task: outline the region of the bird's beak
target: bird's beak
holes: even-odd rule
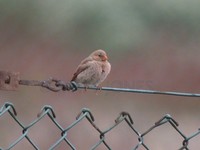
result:
[[[107,54],[106,56],[105,54],[102,58],[103,62],[104,61],[108,60]]]

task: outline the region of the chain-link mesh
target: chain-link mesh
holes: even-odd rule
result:
[[[143,132],[139,132],[134,126],[133,120],[129,113],[127,112],[121,112],[117,118],[115,119],[115,123],[111,126],[108,128],[104,130],[100,129],[94,120],[94,117],[90,110],[86,108],[83,108],[79,114],[77,115],[76,120],[72,123],[68,127],[64,128],[60,125],[56,119],[56,116],[54,111],[52,107],[47,105],[43,107],[41,112],[39,113],[37,118],[30,123],[30,124],[26,126],[18,119],[16,110],[13,104],[6,102],[0,109],[0,117],[8,113],[13,119],[16,123],[21,128],[22,132],[21,136],[20,136],[6,148],[0,147],[0,149],[11,149],[15,147],[18,143],[24,139],[26,139],[34,149],[39,150],[40,148],[31,138],[28,134],[28,132],[32,127],[36,125],[36,123],[43,119],[46,116],[48,116],[52,122],[60,131],[60,135],[61,135],[58,140],[54,143],[48,146],[50,150],[55,149],[58,145],[59,147],[60,143],[64,141],[72,150],[76,150],[76,146],[72,144],[68,138],[68,132],[78,124],[84,119],[86,119],[91,125],[91,127],[95,129],[99,135],[99,140],[95,142],[97,143],[91,147],[92,150],[97,149],[100,145],[104,145],[106,150],[107,149],[111,149],[110,145],[106,142],[106,137],[109,132],[115,128],[124,121],[133,132],[130,133],[134,134],[138,139],[138,144],[134,145],[132,149],[135,150],[139,149],[141,147],[144,149],[148,150],[150,149],[146,143],[145,142],[145,136],[147,135],[156,128],[163,125],[167,123],[174,128],[174,129],[183,140],[182,145],[181,144],[179,150],[184,150],[182,149],[188,150],[189,142],[189,141],[200,134],[200,129],[198,129],[194,134],[193,132],[190,136],[186,136],[178,127],[178,122],[174,119],[168,114],[167,114],[159,120],[147,130]]]

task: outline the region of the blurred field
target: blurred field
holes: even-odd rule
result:
[[[12,1],[10,0],[0,0],[0,70],[20,71],[22,79],[32,79],[43,80],[51,77],[55,77],[66,81],[70,80],[79,62],[95,49],[105,49],[109,56],[112,67],[111,73],[102,86],[146,89],[189,92],[200,93],[200,49],[200,30],[199,26],[200,22],[200,1],[193,0],[189,1],[176,0],[160,1],[151,1],[146,0],[140,1],[91,1],[87,0],[81,1],[27,0]],[[97,96],[94,91],[62,92],[54,93],[38,87],[28,87],[20,86],[19,90],[15,92],[0,91],[0,107],[7,101],[12,102],[15,106],[17,110],[19,119],[26,124],[28,124],[35,119],[37,114],[44,105],[50,105],[55,109],[58,120],[62,126],[66,127],[74,121],[77,114],[84,107],[88,107],[93,113],[96,119],[95,121],[102,130],[112,125],[118,114],[122,111],[127,111],[132,115],[137,129],[142,132],[149,128],[164,115],[168,113],[178,121],[180,125],[179,128],[188,136],[198,130],[200,123],[200,103],[199,98],[195,98],[151,95],[109,92],[99,92]],[[169,150],[181,148],[182,143],[182,139],[170,126],[166,125],[155,130],[145,138],[145,143],[153,150]],[[55,127],[47,119],[40,122],[37,127],[33,128],[29,134],[35,139],[41,149],[48,149],[49,145],[55,142],[60,136]],[[91,128],[89,124],[85,121],[70,132],[69,137],[78,149],[85,150],[89,149],[98,139],[98,134]],[[112,148],[117,150],[130,149],[134,145],[133,141],[137,141],[136,136],[132,135],[126,126],[122,125],[111,133],[108,138],[108,142]],[[0,147],[6,147],[21,134],[20,129],[5,116],[0,119]],[[199,136],[189,142],[189,148],[196,150],[200,147]],[[23,149],[33,149],[25,140],[17,145],[14,149],[18,150]],[[63,142],[57,149],[65,149],[66,145]],[[102,145],[99,149],[106,149]]]

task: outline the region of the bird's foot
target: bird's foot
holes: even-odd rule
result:
[[[96,93],[94,94],[98,95],[98,91],[102,92],[101,91],[102,87],[98,86],[94,86],[96,87]]]
[[[85,93],[89,87],[90,86],[85,86],[84,89]]]

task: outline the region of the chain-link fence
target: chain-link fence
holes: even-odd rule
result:
[[[37,118],[27,125],[25,125],[18,119],[16,110],[13,104],[6,102],[0,109],[0,117],[4,116],[7,112],[9,114],[18,126],[20,126],[22,133],[19,137],[6,148],[5,147],[1,147],[0,149],[11,149],[13,148],[20,142],[24,139],[26,139],[34,149],[39,150],[40,148],[32,139],[28,134],[29,130],[33,127],[46,116],[48,116],[53,124],[60,130],[60,137],[56,142],[49,145],[49,149],[51,150],[56,148],[60,143],[64,141],[67,145],[66,144],[66,149],[70,148],[74,150],[76,150],[76,148],[74,144],[69,140],[68,136],[68,132],[78,124],[84,119],[85,119],[91,124],[91,128],[95,129],[99,135],[99,140],[95,142],[97,143],[91,147],[92,150],[97,149],[100,145],[104,145],[106,149],[111,149],[110,145],[106,142],[106,135],[110,132],[122,122],[126,122],[130,128],[132,134],[134,134],[138,139],[138,143],[131,148],[134,150],[141,148],[149,150],[150,149],[146,143],[145,142],[145,136],[155,129],[167,123],[174,128],[174,130],[183,138],[182,145],[181,144],[179,150],[183,150],[184,149],[188,150],[189,142],[190,141],[195,137],[199,135],[200,135],[200,129],[188,136],[185,135],[178,127],[178,122],[168,114],[167,114],[150,127],[149,128],[149,129],[143,132],[139,132],[134,126],[134,124],[133,120],[131,116],[128,112],[121,112],[117,118],[115,119],[115,123],[111,126],[106,129],[102,130],[98,126],[95,122],[95,118],[89,109],[85,108],[83,108],[79,114],[77,116],[75,121],[71,123],[72,124],[65,128],[61,126],[56,119],[56,115],[52,107],[50,106],[45,106],[43,107],[41,112],[38,114]]]
[[[14,149],[17,144],[26,139],[33,148],[37,150],[41,149],[38,145],[31,137],[28,133],[31,129],[31,128],[35,127],[37,123],[44,119],[45,116],[49,117],[52,123],[58,128],[60,132],[60,136],[58,140],[50,145],[49,146],[50,150],[57,148],[62,142],[66,142],[66,149],[69,149],[69,147],[74,150],[77,149],[74,143],[70,141],[68,134],[69,131],[82,122],[84,119],[88,121],[92,129],[93,127],[99,136],[99,138],[96,142],[90,149],[94,150],[98,148],[102,145],[104,145],[105,149],[111,149],[111,147],[107,141],[106,138],[109,133],[120,124],[124,121],[130,129],[130,133],[137,137],[138,141],[132,146],[132,149],[135,150],[140,148],[148,150],[150,149],[148,145],[145,141],[146,136],[154,130],[154,129],[164,125],[165,124],[169,124],[178,134],[182,140],[179,150],[183,150],[184,149],[188,150],[190,141],[199,135],[200,135],[200,129],[193,133],[188,136],[184,135],[186,134],[178,128],[178,122],[168,114],[164,116],[154,124],[146,130],[141,132],[134,126],[134,122],[131,116],[128,112],[121,112],[115,120],[113,125],[105,129],[100,129],[99,125],[95,124],[95,118],[89,109],[83,108],[79,114],[77,115],[76,120],[66,127],[64,127],[57,121],[55,113],[52,107],[47,105],[43,107],[41,111],[38,115],[36,119],[30,122],[32,123],[26,125],[18,118],[16,110],[14,105],[10,102],[6,102],[0,109],[0,118],[8,114],[6,117],[10,116],[17,126],[19,126],[22,132],[22,134],[13,141],[11,143],[8,147],[3,147],[0,144],[0,149]],[[0,71],[0,90],[16,90],[19,85],[40,86],[48,89],[55,92],[62,91],[75,91],[78,89],[85,89],[85,87],[82,87],[73,82],[69,83],[66,83],[60,80],[52,79],[47,80],[43,81],[31,80],[19,80],[19,73],[12,72]],[[123,92],[128,92],[150,94],[158,94],[179,96],[200,97],[200,94],[190,93],[175,92],[159,91],[146,90],[132,89],[118,88],[104,87],[100,88],[96,87],[87,87],[88,89],[97,90],[101,90]],[[1,125],[1,119],[0,122]]]

